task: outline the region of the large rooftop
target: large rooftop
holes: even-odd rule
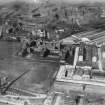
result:
[[[70,44],[68,43],[72,44],[76,43],[80,41],[80,39],[85,38],[89,39],[91,42],[96,43],[98,44],[96,45],[100,45],[99,46],[103,44],[104,42],[105,44],[105,31],[98,30],[94,30],[92,31],[88,31],[75,34],[72,35],[72,36],[65,38],[61,41],[64,41],[62,42],[66,44],[66,43]]]

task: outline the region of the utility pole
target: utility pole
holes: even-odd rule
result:
[[[98,61],[99,71],[103,71],[101,59],[101,50],[99,46],[98,49],[98,59],[99,57]]]

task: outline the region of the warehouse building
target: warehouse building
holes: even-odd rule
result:
[[[105,31],[101,32],[96,32],[92,34],[92,32],[90,32],[79,34],[76,36],[76,33],[74,36],[64,39],[63,40],[63,41],[65,45],[65,50],[66,54],[69,53],[68,56],[69,54],[68,60],[66,60],[66,63],[60,66],[59,70],[56,77],[56,82],[55,80],[53,90],[58,93],[62,93],[68,95],[68,98],[71,94],[71,92],[76,92],[76,96],[77,95],[81,97],[86,97],[90,94],[90,95],[95,94],[100,94],[104,96],[105,88],[104,90],[105,82],[105,69],[104,65],[105,59],[105,46],[104,42],[105,38],[104,39]],[[88,42],[87,40],[83,41],[82,38],[88,39]],[[70,39],[68,41],[66,44],[66,39]],[[78,35],[79,38],[78,38],[77,38]],[[87,96],[85,96],[86,94]],[[82,99],[84,98],[80,98]],[[83,37],[80,37],[81,36]]]
[[[66,59],[67,62],[71,65],[75,64],[74,63],[74,60],[76,52],[76,48],[79,47],[79,50],[77,56],[78,56],[77,59],[78,57],[76,64],[76,65],[81,66],[90,66],[94,69],[99,69],[99,64],[100,66],[101,65],[100,69],[102,68],[103,70],[105,69],[104,65],[105,51],[104,53],[105,47],[104,49],[105,44],[104,46],[105,37],[104,34],[105,36],[105,31],[99,32],[98,33],[95,29],[95,31],[93,31],[77,34],[71,36],[73,37],[69,37],[62,40],[63,46],[64,46],[62,50],[62,56],[63,54],[62,58],[65,59]],[[102,62],[101,63],[100,65],[99,63],[98,61]]]

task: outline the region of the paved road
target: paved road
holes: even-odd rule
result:
[[[86,91],[84,91],[83,90],[83,85],[81,84],[72,83],[62,82],[55,82],[54,85],[54,90],[60,92],[60,91],[63,92],[64,92],[64,91],[68,93],[73,92],[81,94],[84,94],[84,92],[86,93],[91,94],[98,96],[100,96],[105,97],[105,87],[90,85],[86,85],[85,90]]]

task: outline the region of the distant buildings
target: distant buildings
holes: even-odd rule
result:
[[[102,12],[100,17],[103,18],[105,18],[105,7],[101,7],[101,10]]]

